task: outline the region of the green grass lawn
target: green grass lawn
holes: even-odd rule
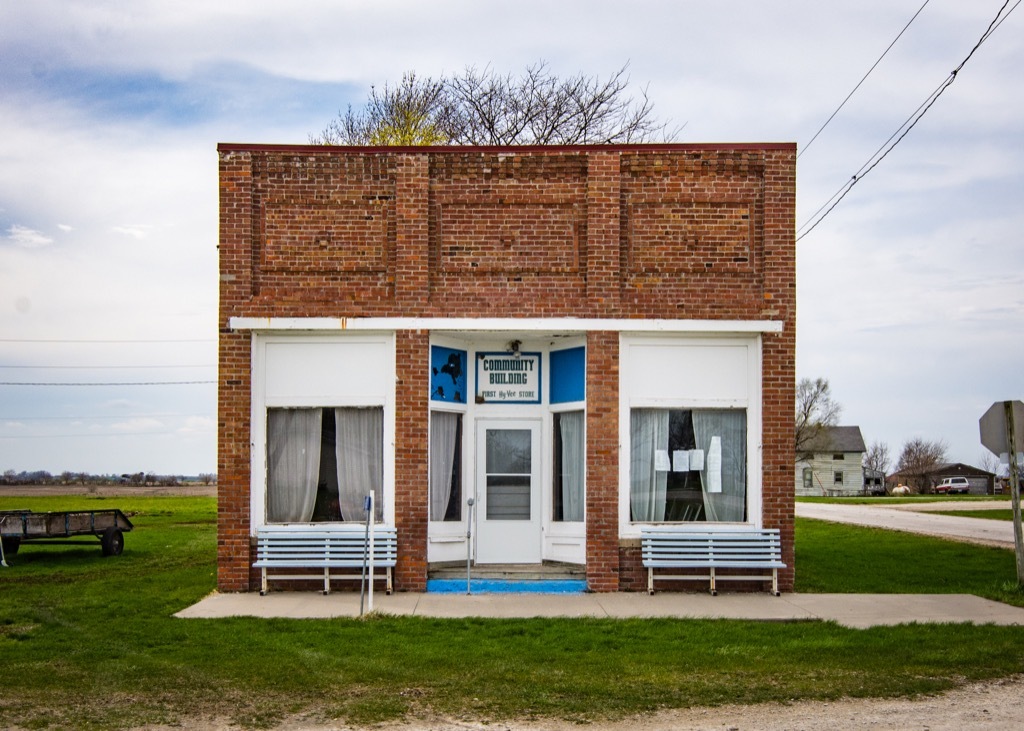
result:
[[[966,517],[988,519],[993,520],[1012,521],[1013,517],[1013,512],[1011,508],[1005,509],[979,510],[964,510],[934,511],[939,514],[960,517]]]
[[[124,555],[103,559],[97,543],[73,547],[25,546],[0,575],[0,727],[100,729],[126,728],[147,723],[179,723],[185,717],[219,716],[249,728],[270,728],[287,716],[309,714],[311,719],[339,719],[356,726],[435,713],[462,719],[561,718],[585,721],[692,705],[907,695],[936,692],[964,682],[1024,672],[1024,627],[914,624],[857,631],[822,622],[767,623],[732,621],[556,619],[492,620],[376,616],[362,620],[175,619],[172,615],[215,588],[215,501],[211,498],[0,498],[0,509],[66,510],[120,508],[130,514],[137,530],[126,534]],[[1014,577],[1012,553],[899,534],[799,520],[797,538],[797,573],[799,591],[963,591],[1014,600],[1001,586]]]

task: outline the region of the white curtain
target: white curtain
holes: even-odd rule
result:
[[[457,443],[458,423],[461,415],[455,413],[435,411],[431,413],[430,454],[430,521],[443,521],[451,498],[452,478],[452,471]]]
[[[744,410],[694,410],[691,415],[697,448],[705,451],[704,467],[701,472],[702,494],[707,521],[742,522],[746,517],[746,415]],[[720,460],[710,458],[714,449],[720,453]]]
[[[320,409],[270,409],[268,413],[268,463],[267,518],[269,522],[308,522],[312,518],[317,492],[321,448],[322,413]]]
[[[379,408],[336,408],[334,412],[336,425],[336,451],[339,498],[342,520],[360,522],[365,521],[364,498],[372,490],[374,494],[375,521],[380,522],[383,517],[382,491],[383,483],[383,410]]]
[[[584,443],[584,411],[560,413],[559,422],[561,428],[562,504],[562,520],[581,522],[584,518],[584,478],[585,474]]]
[[[632,409],[631,414],[631,448],[630,487],[631,517],[632,521],[664,521],[666,508],[667,472],[655,470],[656,454],[659,450],[668,453],[669,414],[668,410]]]

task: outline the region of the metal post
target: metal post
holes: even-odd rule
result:
[[[375,540],[375,516],[374,493],[370,492],[367,497],[369,507],[368,516],[368,529],[369,576],[368,599],[368,611],[372,613],[374,610],[374,580],[375,576],[374,572],[375,554],[374,542]]]
[[[1009,471],[1013,517],[1016,563],[1018,585],[1024,587],[1024,534],[1022,534],[1021,497],[1020,491],[1019,468],[1017,460],[1013,401],[1004,401],[1007,436],[1007,443],[1009,451]]]
[[[467,541],[467,557],[466,562],[467,574],[466,595],[471,594],[471,568],[472,546],[471,538],[472,534],[472,525],[474,500],[471,496],[467,501],[468,509],[467,531],[466,535]]]
[[[373,586],[372,563],[372,548],[373,534],[371,531],[371,523],[373,519],[373,493],[371,492],[364,500],[364,509],[367,513],[366,527],[366,531],[364,539],[364,555],[361,576],[360,599],[360,617],[364,612],[364,600],[368,565],[370,570],[370,597],[369,601],[370,611],[372,611],[372,596]]]

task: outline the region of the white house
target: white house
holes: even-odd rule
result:
[[[838,426],[824,429],[808,446],[809,457],[796,462],[795,483],[796,494],[812,496],[861,494],[864,488],[863,458],[866,448],[859,426]]]

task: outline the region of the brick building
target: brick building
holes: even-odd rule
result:
[[[397,527],[399,551],[395,580],[397,590],[423,591],[433,569],[471,556],[474,564],[543,564],[580,567],[592,592],[645,589],[638,539],[641,524],[672,522],[703,527],[744,525],[781,528],[787,570],[779,576],[782,590],[793,588],[793,413],[795,370],[795,146],[791,144],[652,145],[490,148],[363,148],[220,144],[219,493],[218,588],[228,592],[255,588],[253,536],[260,526],[277,523],[317,526],[363,519],[362,494],[374,490],[379,521]]]

